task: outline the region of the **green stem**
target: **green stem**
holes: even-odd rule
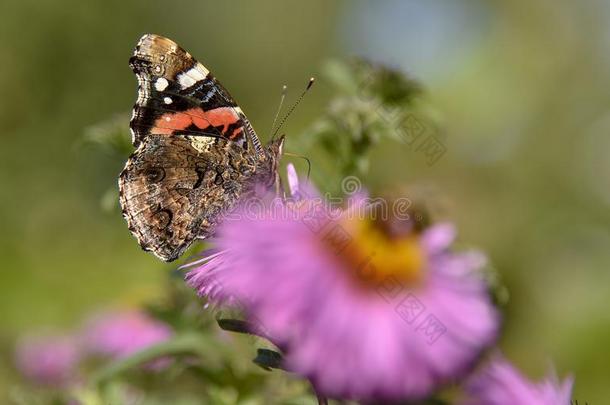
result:
[[[201,354],[203,343],[207,340],[206,336],[196,333],[186,333],[188,334],[178,335],[172,339],[167,341],[150,347],[136,353],[129,357],[112,362],[94,374],[91,380],[94,385],[100,385],[119,374],[135,367],[161,357],[183,354]]]

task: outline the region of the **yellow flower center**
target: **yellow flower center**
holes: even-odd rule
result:
[[[425,256],[420,245],[418,233],[414,231],[401,235],[391,235],[372,219],[344,219],[338,225],[348,238],[342,249],[338,250],[341,246],[335,243],[333,245],[339,256],[359,278],[367,284],[379,285],[391,276],[409,286],[418,283],[422,278],[425,265]],[[327,239],[327,244],[333,241]]]

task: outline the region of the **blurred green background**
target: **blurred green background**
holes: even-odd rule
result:
[[[92,310],[105,305],[155,299],[171,269],[139,249],[119,213],[103,211],[100,200],[114,184],[124,162],[81,143],[86,128],[120,114],[128,114],[136,98],[136,81],[126,63],[138,38],[147,31],[162,34],[179,42],[213,71],[240,102],[261,136],[266,140],[283,83],[293,98],[328,59],[358,55],[402,69],[426,87],[426,102],[437,115],[447,152],[433,167],[409,147],[388,139],[376,149],[367,183],[382,188],[404,183],[425,184],[445,213],[459,224],[462,241],[485,248],[511,294],[501,346],[508,357],[532,377],[542,377],[552,361],[561,377],[572,372],[576,377],[575,398],[593,404],[605,403],[609,394],[610,284],[610,2],[554,0],[479,1],[459,0],[405,1],[181,1],[3,0],[0,4],[0,117],[2,144],[0,148],[0,264],[0,356],[0,393],[6,393],[15,380],[10,350],[17,335],[33,329],[74,327]],[[289,137],[288,150],[299,153],[299,135],[323,111],[332,89],[321,80],[284,128]],[[333,167],[316,162],[316,148],[308,151],[315,180]]]

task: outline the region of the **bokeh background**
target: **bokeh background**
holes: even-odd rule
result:
[[[0,185],[0,312],[0,398],[4,398],[18,378],[12,366],[12,345],[21,332],[49,328],[72,328],[94,309],[116,303],[134,304],[157,297],[172,267],[141,251],[127,229],[107,190],[113,188],[124,161],[89,146],[82,141],[87,128],[130,111],[136,95],[136,81],[126,63],[139,36],[149,31],[173,38],[208,66],[240,102],[260,134],[267,139],[282,84],[287,84],[292,99],[311,75],[316,75],[327,60],[359,55],[401,69],[420,81],[426,89],[426,103],[436,116],[447,152],[431,167],[419,153],[390,139],[375,148],[367,183],[380,188],[405,183],[425,184],[444,211],[458,223],[462,241],[485,248],[510,293],[501,345],[507,356],[532,377],[542,377],[553,362],[560,376],[572,373],[576,376],[575,398],[594,404],[607,402],[610,349],[610,40],[610,2],[555,0],[478,1],[474,0],[384,1],[233,1],[3,0],[0,4]],[[288,149],[298,153],[305,129],[324,109],[333,90],[321,80],[284,128],[289,138]],[[315,146],[306,151],[313,164],[313,178],[323,178],[333,165],[317,163]]]

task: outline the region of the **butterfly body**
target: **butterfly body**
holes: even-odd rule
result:
[[[262,185],[267,188],[280,187],[277,167],[284,138],[280,138],[263,147],[250,123],[232,98],[207,69],[171,40],[149,33],[140,40],[130,61],[130,65],[138,79],[138,97],[130,124],[135,149],[119,177],[119,195],[123,214],[130,230],[144,250],[152,251],[156,256],[166,261],[176,260],[197,239],[206,238],[212,235],[223,216],[239,202],[253,195],[255,187]]]

